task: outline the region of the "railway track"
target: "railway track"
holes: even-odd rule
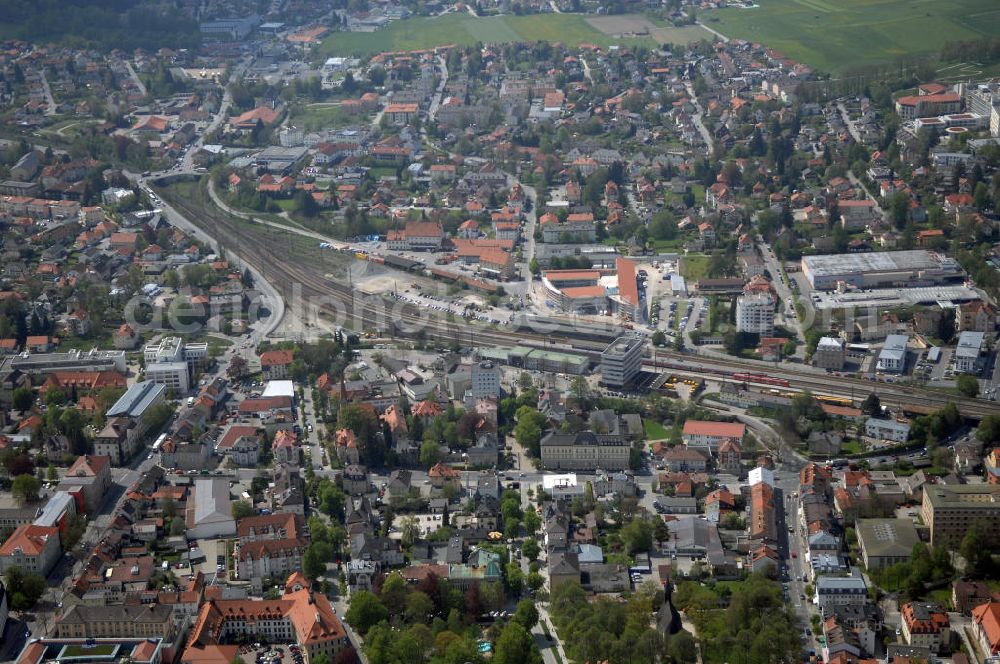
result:
[[[943,393],[939,393],[914,387],[869,381],[845,376],[835,378],[809,372],[800,372],[783,368],[764,372],[769,376],[788,380],[790,388],[806,389],[833,396],[849,397],[859,401],[872,392],[878,393],[884,401],[894,402],[904,408],[909,407],[918,412],[931,412],[953,402],[964,416],[980,418],[1000,411],[1000,407],[995,403]],[[712,374],[732,380],[732,373],[748,371],[747,365],[739,362],[713,358],[700,358],[678,353],[657,353],[656,363],[647,361],[647,365],[659,369],[668,369],[680,374],[704,378]],[[762,373],[759,368],[755,368],[756,373]],[[756,387],[770,387],[764,384]]]
[[[226,214],[206,212],[205,206],[161,188],[161,193],[171,205],[212,237],[238,239],[240,258],[253,265],[271,282],[293,310],[296,298],[311,298],[318,310],[346,327],[357,330],[378,330],[381,336],[399,337],[464,344],[489,343],[501,346],[520,345],[539,348],[558,349],[583,354],[598,363],[605,342],[580,339],[569,334],[554,332],[541,334],[524,325],[511,325],[499,330],[459,318],[449,320],[440,312],[392,299],[359,295],[349,285],[326,278],[304,263],[276,257],[274,243],[257,233],[249,233]],[[885,399],[917,406],[928,412],[954,402],[966,417],[982,417],[1000,410],[998,404],[946,394],[939,394],[918,388],[873,382],[850,377],[832,377],[786,368],[764,370],[756,364],[716,358],[701,358],[671,351],[657,350],[655,369],[668,368],[687,375],[705,377],[707,373],[719,376],[745,371],[764,372],[771,376],[787,379],[791,388],[808,389],[834,396],[862,398],[875,390]]]
[[[172,194],[169,190],[161,190],[161,194],[180,213],[214,237],[238,238],[240,258],[253,265],[270,281],[292,307],[297,298],[308,299],[335,321],[342,320],[344,325],[357,330],[374,329],[384,332],[392,328],[393,336],[417,337],[422,329],[424,338],[446,341],[487,341],[506,346],[516,339],[517,343],[547,347],[552,340],[549,336],[533,333],[517,328],[499,331],[461,319],[447,320],[440,312],[387,298],[362,296],[347,284],[328,279],[300,261],[275,259],[275,245],[259,233],[248,233],[239,225],[253,222],[235,222],[226,214],[208,214],[200,204]],[[604,346],[591,342],[581,342],[597,350]]]

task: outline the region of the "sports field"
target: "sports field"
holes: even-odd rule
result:
[[[701,18],[705,25],[729,37],[764,43],[789,57],[825,71],[838,72],[854,67],[890,61],[902,55],[936,53],[948,41],[982,39],[1000,34],[1000,3],[996,0],[756,0],[759,6],[751,8],[732,7],[702,13]]]
[[[591,24],[586,16],[575,14],[550,14],[477,18],[467,14],[452,13],[444,16],[429,18],[424,17],[395,21],[386,29],[371,33],[335,32],[325,39],[320,49],[321,55],[362,55],[388,51],[419,50],[448,44],[469,45],[479,42],[496,43],[547,41],[574,46],[585,43],[607,46],[615,44],[653,46],[662,41],[693,41],[713,38],[709,32],[696,27],[666,30],[651,24],[652,30],[645,36],[622,36],[608,33]]]

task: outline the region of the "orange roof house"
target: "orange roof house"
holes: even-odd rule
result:
[[[441,407],[437,402],[430,400],[425,400],[414,405],[412,409],[412,413],[415,417],[430,418],[441,415],[443,411]]]
[[[23,419],[18,423],[17,428],[18,433],[32,433],[37,429],[41,427],[43,423],[42,419],[38,414],[33,414]]]
[[[166,131],[168,127],[168,123],[167,119],[159,116],[149,116],[149,117],[135,125],[134,129],[138,131],[145,131],[158,133],[162,133]]]
[[[95,399],[89,395],[85,395],[78,398],[76,406],[77,409],[87,415],[91,415],[97,411],[98,405]]]
[[[260,355],[260,363],[263,368],[268,368],[276,366],[287,366],[292,364],[294,359],[292,350],[274,350],[272,351],[266,351]]]
[[[993,600],[973,608],[972,612],[975,634],[980,647],[987,655],[992,656],[1000,655],[1000,601]]]
[[[28,556],[40,556],[50,537],[58,537],[58,531],[56,527],[49,527],[30,524],[21,524],[0,547],[0,557],[12,556],[19,551]]]
[[[272,539],[276,540],[289,539],[300,539],[303,535],[303,524],[301,516],[291,513],[281,513],[277,514],[256,515],[243,518],[237,524],[237,536],[243,541],[248,541],[256,539]]]
[[[337,447],[350,448],[358,448],[358,441],[356,435],[352,430],[345,428],[340,428],[335,433],[335,438],[334,442]]]
[[[428,475],[433,486],[440,487],[446,484],[460,482],[460,472],[450,466],[439,462],[428,470]]]
[[[92,455],[81,455],[69,469],[66,474],[67,477],[96,477],[102,474],[110,466],[111,458],[108,456]]]
[[[0,558],[4,569],[15,566],[29,569],[42,575],[46,576],[55,564],[61,553],[59,542],[59,529],[54,526],[43,526],[31,524],[21,524],[0,547]]]
[[[257,427],[250,425],[242,425],[238,424],[232,426],[224,433],[217,446],[217,450],[227,450],[232,448],[239,439],[244,438],[255,438],[259,436]]]
[[[922,602],[910,602],[902,606],[900,611],[904,624],[910,635],[926,635],[946,633],[950,626],[949,615],[939,606]]]
[[[297,436],[295,433],[286,429],[281,429],[276,432],[273,439],[272,445],[274,449],[287,448],[295,447],[298,441]]]
[[[137,242],[138,234],[134,232],[114,232],[111,236],[110,244],[112,248],[131,247],[135,247]]]
[[[402,412],[393,404],[389,406],[381,416],[381,420],[386,423],[394,434],[407,432],[407,424],[406,419]]]
[[[279,117],[279,112],[273,109],[265,107],[257,107],[236,117],[231,120],[231,124],[238,129],[252,129],[259,123],[266,125],[273,124]]]

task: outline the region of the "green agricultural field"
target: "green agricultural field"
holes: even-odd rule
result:
[[[366,55],[386,51],[421,50],[449,44],[468,46],[478,42],[491,43],[505,43],[523,41],[543,41],[560,42],[573,47],[585,42],[607,47],[613,44],[655,46],[656,42],[651,36],[619,38],[603,33],[588,23],[585,16],[572,14],[551,14],[520,16],[506,16],[477,18],[469,15],[452,13],[441,17],[424,17],[395,21],[386,29],[371,33],[334,32],[324,40],[320,50],[321,56],[338,55]],[[692,33],[692,38],[705,36],[700,33]]]
[[[732,7],[704,13],[701,17],[706,26],[729,37],[764,43],[791,58],[825,71],[840,72],[854,67],[890,61],[900,56],[937,53],[947,41],[982,39],[995,36],[1000,30],[1000,3],[993,0],[758,0],[760,6],[747,9]]]

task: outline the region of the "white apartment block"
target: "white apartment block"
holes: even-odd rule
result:
[[[958,373],[978,374],[981,368],[980,363],[980,358],[985,345],[985,332],[966,331],[960,334],[953,357],[954,371]]]
[[[601,354],[601,374],[603,383],[610,387],[622,387],[626,385],[641,371],[644,348],[644,340],[640,335],[621,336],[610,344]]]
[[[865,435],[874,439],[899,443],[903,443],[907,440],[910,428],[910,424],[885,419],[869,418],[865,424]]]
[[[827,614],[833,606],[864,606],[868,601],[868,589],[863,577],[859,575],[853,575],[848,577],[830,576],[817,576],[815,587],[816,591],[815,602],[823,615]]]
[[[159,344],[147,344],[144,348],[144,358],[146,363],[165,362],[177,362],[182,361],[188,364],[190,370],[192,371],[208,357],[207,343],[193,343],[185,344],[179,337],[164,337]]]
[[[883,348],[879,354],[876,367],[880,371],[890,373],[903,373],[906,363],[906,349],[909,339],[906,335],[892,334],[887,336]]]
[[[166,363],[155,363],[146,365],[145,376],[146,380],[163,385],[178,395],[188,392],[190,388],[190,380],[187,363],[182,362],[170,362]]]
[[[775,300],[770,294],[761,292],[740,295],[737,300],[736,307],[736,328],[738,332],[757,334],[761,336],[773,336],[774,330]]]
[[[207,343],[185,344],[179,337],[164,337],[159,344],[148,344],[143,348],[146,376],[147,380],[164,385],[178,393],[186,393],[190,388],[190,380],[198,366],[208,358]]]

